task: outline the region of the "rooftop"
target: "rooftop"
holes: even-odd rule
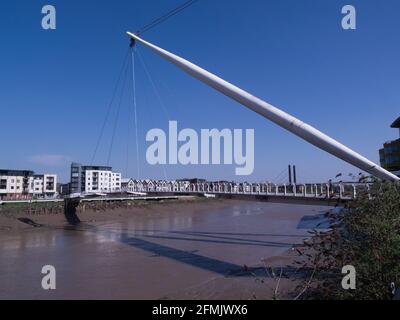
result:
[[[391,128],[400,128],[400,117],[399,117],[391,124]]]
[[[5,176],[31,176],[35,173],[33,171],[27,170],[23,170],[5,169],[0,169],[0,175]]]
[[[106,166],[96,166],[98,165],[94,166],[90,165],[91,166],[82,166],[82,169],[85,170],[90,170],[107,171],[112,171],[112,167]]]

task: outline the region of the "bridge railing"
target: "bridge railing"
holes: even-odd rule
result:
[[[314,198],[322,198],[355,199],[360,192],[364,192],[369,190],[369,183],[321,183],[291,184],[255,183],[212,182],[200,182],[196,183],[184,182],[167,182],[149,181],[145,183],[141,182],[133,185],[129,191],[136,192],[156,192],[160,193],[164,192],[173,193],[199,193],[222,194],[244,194],[255,195],[293,197]]]

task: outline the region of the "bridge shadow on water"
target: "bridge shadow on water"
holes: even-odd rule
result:
[[[133,236],[127,231],[122,230],[102,229],[96,226],[81,222],[73,205],[65,211],[66,217],[70,225],[63,229],[67,231],[80,232],[88,232],[108,237],[123,244],[151,253],[156,257],[162,257],[166,258],[227,277],[257,277],[266,278],[270,276],[265,267],[251,267],[243,266],[214,258],[204,256],[199,254],[195,251],[188,251],[153,242],[142,238],[166,239],[188,241],[197,241],[213,243],[255,246],[255,245],[262,246],[290,248],[293,244],[238,238],[232,238],[223,236],[231,233],[192,232],[174,231],[170,231],[172,234],[185,236],[189,235],[193,236],[208,237],[212,239],[201,239],[173,236],[163,236],[149,235]],[[297,268],[290,266],[282,266],[282,277],[297,277],[301,276]],[[273,236],[304,237],[300,235],[270,235]],[[157,230],[141,230],[147,232],[154,232]],[[169,232],[164,230],[159,232]],[[242,235],[233,233],[232,235]],[[251,234],[242,234],[245,235],[253,235]],[[132,230],[136,232],[140,230]]]
[[[162,231],[171,235],[143,235],[143,237],[148,238],[158,239],[175,240],[184,241],[199,242],[219,244],[229,244],[249,246],[279,247],[284,248],[292,248],[293,244],[281,242],[265,241],[260,240],[246,239],[234,237],[229,237],[214,235],[210,233],[205,234],[198,232],[194,232]],[[202,239],[196,238],[195,237],[199,237]],[[149,230],[148,232],[154,232]],[[191,236],[196,236],[194,237],[190,237]]]
[[[66,229],[64,230],[82,232],[89,232],[106,236],[111,237],[117,241],[126,245],[151,253],[156,257],[162,257],[171,259],[178,262],[208,271],[219,274],[226,277],[249,277],[266,278],[270,276],[264,267],[251,267],[243,266],[214,258],[204,256],[199,254],[194,251],[188,251],[179,249],[149,241],[140,237],[133,237],[127,232],[117,232],[109,230],[102,230],[95,226],[83,223],[80,223],[63,228]],[[290,278],[301,276],[297,268],[289,266],[282,267],[283,277]],[[286,248],[292,245],[285,244]],[[181,239],[184,240],[193,241],[190,239]]]
[[[256,237],[274,237],[297,238],[301,238],[308,237],[308,235],[306,234],[291,234],[269,233],[252,233],[230,232],[221,232],[199,231],[175,231],[171,230],[173,231],[167,231],[171,233],[182,234],[188,234],[206,236],[210,235],[213,236],[213,235],[220,236],[238,236],[243,237],[247,236]],[[150,229],[136,229],[133,231],[148,232],[167,232],[164,230]],[[239,240],[248,240],[243,238],[239,238]],[[236,239],[234,238],[228,237],[228,239]]]
[[[268,277],[265,267],[250,267],[242,266],[217,259],[204,256],[194,252],[187,251],[156,243],[137,237],[131,237],[128,233],[122,232],[119,240],[123,243],[145,251],[150,252],[157,256],[168,258],[194,267],[209,271],[228,277]],[[190,241],[208,241],[206,240],[191,239],[174,237],[150,236],[143,236],[145,237],[161,239],[175,239]],[[283,267],[283,272],[287,277],[287,275],[296,273],[296,269],[292,267]],[[222,243],[238,244],[235,242],[226,241]],[[287,243],[285,247],[291,247]]]
[[[131,237],[126,234],[122,234],[121,239],[123,243],[145,251],[150,252],[158,256],[164,257],[198,268],[216,273],[225,276],[229,277],[252,276],[256,275],[264,277],[266,276],[266,272],[264,268],[249,268],[228,262],[204,256],[194,252],[190,252],[164,245],[159,244],[135,237]]]

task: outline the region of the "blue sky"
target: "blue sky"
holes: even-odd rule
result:
[[[384,141],[397,137],[398,133],[388,125],[399,115],[400,2],[395,0],[330,1],[314,0],[230,0],[200,0],[195,5],[143,35],[145,39],[186,58],[316,127],[378,163],[378,150]],[[58,173],[63,181],[68,181],[70,160],[89,164],[128,44],[125,32],[135,30],[180,4],[183,0],[109,1],[17,1],[2,1],[0,13],[1,52],[0,67],[0,168],[15,168]],[[359,170],[310,145],[281,128],[196,81],[140,45],[139,50],[144,59],[171,120],[177,120],[179,128],[255,128],[255,169],[253,175],[239,180],[277,180],[289,163],[297,164],[299,181],[327,180],[339,172],[359,172]],[[145,142],[145,132],[156,127],[167,129],[168,120],[141,66],[137,65],[137,88],[141,177],[163,178],[164,169],[146,164],[145,151],[149,144]],[[123,101],[110,165],[126,174],[126,149],[130,148],[128,175],[135,177],[136,169],[135,140],[132,132],[128,136],[130,97],[127,93]],[[233,166],[165,166],[165,172],[169,178],[200,176],[215,179],[236,179]],[[57,10],[57,30],[46,31],[41,28],[41,9],[44,4],[53,4]],[[341,28],[341,8],[346,4],[355,5],[357,12],[357,30],[346,31]],[[95,163],[106,163],[113,121],[108,122]]]

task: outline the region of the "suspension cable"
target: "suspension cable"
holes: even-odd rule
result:
[[[272,182],[280,184],[279,183],[283,180],[281,179],[286,179],[286,174],[287,170],[286,168],[280,172],[273,180],[272,178]]]
[[[110,145],[107,160],[107,166],[109,165],[114,142],[115,135],[120,113],[123,97],[125,89],[126,82],[127,76],[128,67],[125,68],[124,76],[122,84],[121,91],[119,99],[118,107],[117,108],[117,113],[114,122]]]
[[[138,30],[137,30],[136,34],[141,34],[147,31],[164,22],[168,19],[189,7],[198,1],[199,0],[189,0],[182,4],[181,5],[165,14],[149,23]]]
[[[124,60],[116,82],[110,102],[107,109],[106,115],[103,122],[96,144],[91,160],[91,165],[93,165],[95,158],[97,154],[100,143],[104,133],[105,127],[107,123],[109,116],[110,116],[111,108],[115,99],[117,91],[119,85],[128,60],[129,52],[129,48],[126,52]]]
[[[155,95],[157,98],[162,110],[164,113],[168,121],[172,120],[171,119],[167,108],[162,98],[161,97],[160,93],[157,88],[149,71],[144,60],[144,59],[139,50],[136,50],[137,54],[145,72],[148,79],[150,83]],[[161,165],[163,170],[164,178],[166,180],[168,180],[168,177],[165,165]]]
[[[143,58],[139,50],[137,50],[138,55],[139,59],[141,62],[144,70],[156,96],[163,111],[164,112],[167,119],[167,120],[171,120],[171,118],[167,109],[156,86]]]
[[[132,76],[133,96],[134,117],[135,127],[135,132],[136,148],[136,152],[137,172],[137,179],[141,178],[140,177],[139,151],[138,132],[138,124],[137,107],[136,88],[136,84],[135,71],[136,73],[135,66],[135,54],[136,50],[134,46],[131,50],[131,56]]]
[[[128,126],[126,142],[127,142],[126,146],[125,173],[125,177],[128,178],[129,176],[129,169],[130,147],[130,140],[132,129],[132,109],[129,103],[128,108]]]

